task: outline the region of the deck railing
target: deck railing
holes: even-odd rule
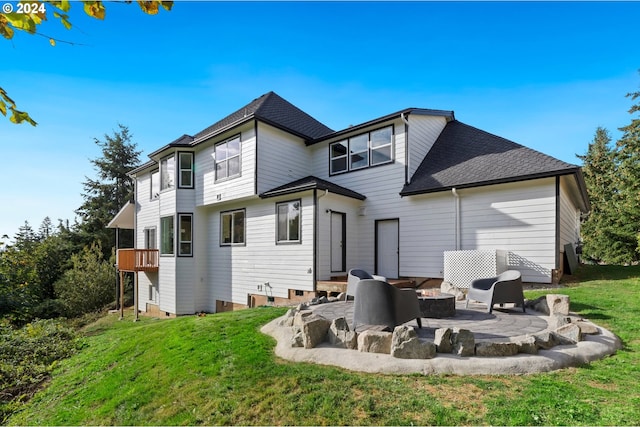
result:
[[[129,271],[133,272],[138,271],[158,271],[159,265],[159,251],[156,249],[118,249],[117,254],[117,263],[119,271]]]

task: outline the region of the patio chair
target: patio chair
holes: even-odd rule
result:
[[[416,319],[418,326],[422,328],[421,315],[417,293],[412,289],[399,289],[384,281],[372,279],[359,280],[355,293],[353,324],[354,332],[358,325],[384,325],[392,331],[397,326],[412,320]]]
[[[494,304],[514,303],[518,306],[522,307],[523,312],[527,312],[525,310],[523,290],[520,272],[515,270],[508,270],[493,278],[476,279],[470,284],[469,291],[467,295],[466,308],[469,304],[469,300],[479,301],[488,305],[488,313],[491,313]]]
[[[356,290],[356,286],[359,281],[363,279],[374,279],[384,281],[388,280],[385,277],[376,275],[371,275],[364,270],[360,269],[351,269],[348,273],[348,279],[346,293],[346,300],[353,299],[355,296]]]

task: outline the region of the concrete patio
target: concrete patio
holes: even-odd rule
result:
[[[453,354],[438,353],[433,359],[400,359],[387,354],[371,353],[333,347],[327,342],[310,349],[290,346],[294,332],[293,328],[279,325],[279,318],[262,327],[262,332],[274,337],[277,341],[275,352],[278,357],[295,362],[304,362],[335,366],[355,371],[390,374],[457,374],[461,375],[476,374],[520,374],[550,371],[585,364],[613,354],[622,346],[620,340],[609,331],[597,325],[598,333],[593,335],[585,335],[584,340],[572,345],[557,345],[548,350],[540,349],[537,354],[521,354],[505,357],[463,357]],[[458,328],[470,330],[474,335],[477,342],[512,342],[529,335],[549,330],[548,316],[529,309],[524,313],[518,308],[494,308],[493,313],[486,313],[486,306],[472,303],[467,310],[463,300],[456,303],[456,313],[455,317],[440,319],[422,318],[423,329],[418,329],[416,320],[407,324],[415,327],[420,339],[433,341],[436,328]],[[349,302],[335,302],[310,307],[313,312],[331,320],[343,317],[350,323],[353,315],[353,304]]]

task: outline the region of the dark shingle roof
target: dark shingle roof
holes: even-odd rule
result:
[[[457,188],[474,187],[491,184],[517,181],[575,173],[579,171],[579,167],[559,160],[511,141],[454,120],[448,123],[416,171],[409,184],[405,185],[400,194],[404,196],[409,195],[441,191]]]
[[[260,198],[267,198],[290,194],[298,192],[316,189],[323,190],[327,190],[332,193],[338,194],[360,200],[365,200],[366,196],[346,188],[322,179],[312,176],[309,176],[278,187],[260,194]]]
[[[334,131],[273,92],[263,95],[231,114],[195,135],[195,143],[218,133],[233,125],[255,118],[301,137],[306,140],[312,140],[333,132]]]

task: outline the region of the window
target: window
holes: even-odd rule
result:
[[[371,157],[371,165],[381,164],[390,162],[392,159],[392,131],[391,127],[387,127],[370,133]]]
[[[172,154],[171,156],[161,160],[160,166],[161,182],[161,190],[169,189],[174,187],[175,179],[175,158]]]
[[[178,214],[179,222],[179,241],[178,245],[179,249],[178,256],[193,256],[192,249],[192,227],[193,219],[192,214]]]
[[[179,186],[182,188],[193,188],[193,153],[181,152],[183,153],[179,153],[179,173],[180,181]]]
[[[145,228],[144,230],[145,248],[148,249],[157,249],[156,230],[155,226],[151,228]]]
[[[332,174],[347,171],[348,169],[347,165],[347,161],[348,141],[345,140],[335,143],[330,146],[331,158],[331,164],[330,166]]]
[[[277,212],[277,243],[300,242],[300,229],[301,225],[300,218],[300,207],[301,203],[299,199],[296,201],[290,201],[276,204]]]
[[[160,253],[163,255],[174,255],[174,216],[169,216],[167,217],[163,217],[160,219],[161,237],[161,242]]]
[[[221,238],[220,245],[241,245],[245,243],[245,209],[221,213]]]
[[[330,144],[330,174],[334,174],[361,169],[392,162],[393,160],[392,150],[393,128],[390,126],[373,131],[355,136],[346,140],[340,141]]]
[[[151,200],[154,200],[159,198],[160,188],[160,172],[156,170],[156,171],[152,172],[151,175],[151,192],[150,196]]]
[[[220,143],[215,146],[215,160],[216,180],[219,180],[240,175],[240,135],[224,142]]]
[[[369,157],[368,134],[363,134],[349,139],[350,155],[350,169],[352,170],[366,167],[370,164],[368,163]]]

